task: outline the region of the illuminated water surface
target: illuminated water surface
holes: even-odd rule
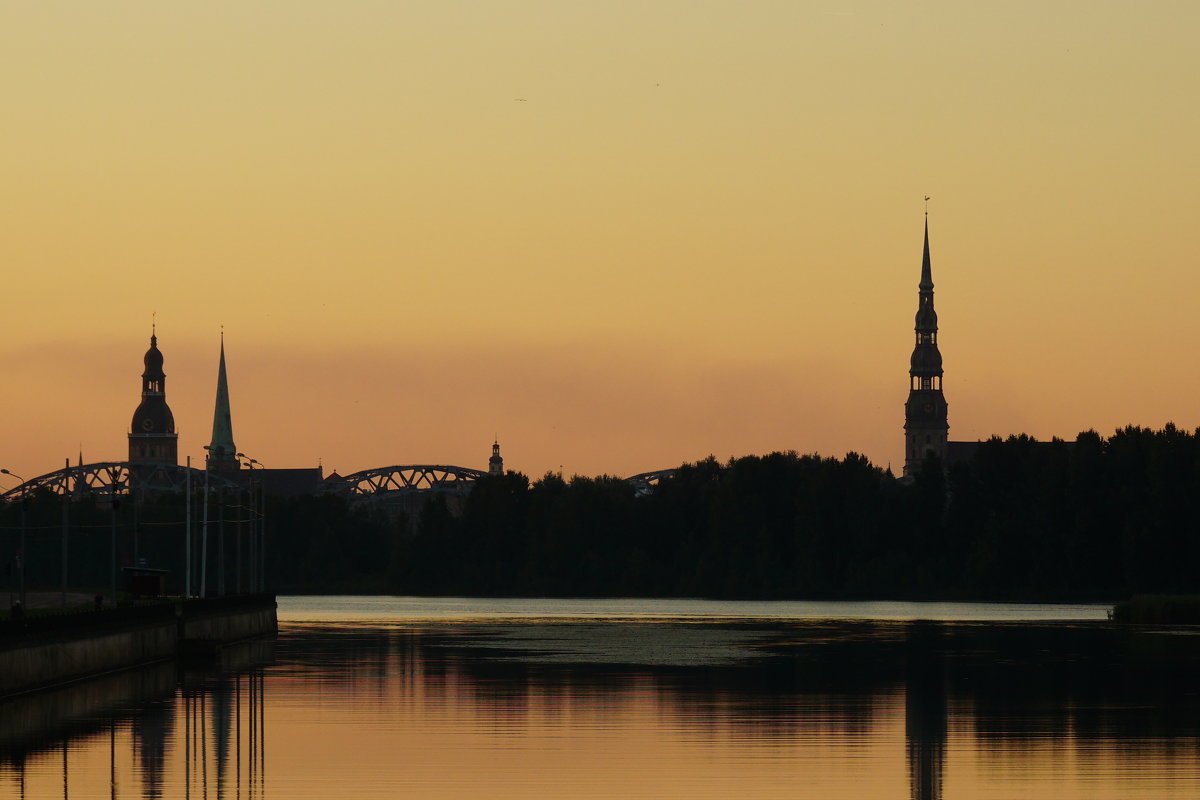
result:
[[[1200,701],[1192,681],[1200,662],[1200,639],[1190,630],[1121,629],[1106,623],[1104,607],[815,603],[728,603],[685,601],[517,601],[381,598],[282,598],[280,638],[230,650],[221,664],[159,665],[0,704],[0,797],[245,798],[517,797],[654,798],[1168,798],[1200,796]]]

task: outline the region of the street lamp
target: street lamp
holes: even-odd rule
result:
[[[253,477],[251,483],[251,537],[250,541],[251,587],[258,591],[265,591],[265,485],[260,477],[258,488],[258,508],[254,510],[253,483]],[[261,471],[267,469],[263,463],[242,453],[237,453],[238,457],[246,459],[247,466],[252,472],[256,466]],[[258,524],[257,534],[254,528],[255,520]]]
[[[5,468],[0,469],[0,473],[16,478],[21,482],[21,525],[19,545],[17,555],[18,581],[18,600],[23,610],[26,604],[25,587],[25,557],[26,533],[27,526],[26,515],[28,500],[28,489],[24,478]]]

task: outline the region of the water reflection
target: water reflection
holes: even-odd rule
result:
[[[95,797],[102,786],[109,798],[214,797],[261,797],[266,793],[261,770],[248,772],[249,780],[228,773],[230,757],[238,764],[262,765],[265,710],[264,667],[273,659],[273,643],[262,641],[225,650],[219,663],[181,665],[166,662],[107,675],[50,691],[26,694],[0,702],[0,797]],[[243,731],[253,732],[241,746]],[[182,733],[183,751],[178,753]]]
[[[905,729],[911,799],[916,800],[939,800],[942,796],[943,774],[947,733],[947,712],[945,678],[942,660],[941,626],[934,623],[911,623],[908,630],[905,694]]]
[[[1200,700],[1191,685],[1200,660],[1200,636],[1124,630],[1101,625],[728,621],[601,622],[593,620],[493,620],[485,622],[286,625],[273,655],[220,669],[153,668],[0,705],[0,797],[80,796],[217,798],[320,797],[412,796],[425,798],[506,797],[902,797],[926,800],[966,797],[1200,797]]]

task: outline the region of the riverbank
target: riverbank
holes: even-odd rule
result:
[[[104,673],[175,658],[191,652],[212,653],[225,645],[275,633],[277,629],[276,600],[272,594],[185,600],[170,600],[151,604],[113,608],[67,610],[60,613],[25,617],[0,622],[0,697],[62,684]]]
[[[1116,622],[1151,625],[1172,624],[1200,624],[1200,595],[1138,595],[1114,606],[1112,619]]]

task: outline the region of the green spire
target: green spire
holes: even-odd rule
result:
[[[231,415],[223,337],[222,331],[219,367],[213,425],[212,439],[209,448],[210,458],[219,461],[233,461],[237,451],[233,439]]]

